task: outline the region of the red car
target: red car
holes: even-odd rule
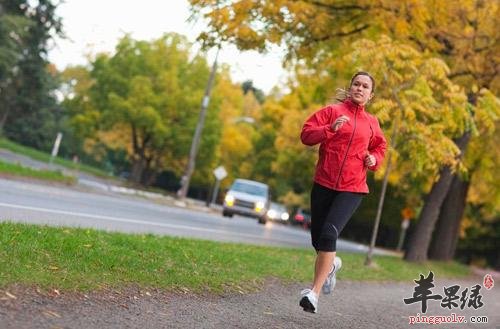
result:
[[[293,218],[293,223],[297,225],[301,225],[302,227],[306,229],[310,229],[311,225],[311,216],[309,212],[302,210],[304,209],[299,208],[295,214]]]

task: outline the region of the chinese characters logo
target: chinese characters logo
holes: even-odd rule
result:
[[[487,290],[491,290],[492,289],[494,285],[494,281],[492,276],[491,274],[487,274],[484,276],[483,285]]]
[[[443,290],[444,296],[439,294],[433,294],[431,288],[435,287],[434,282],[434,274],[431,270],[426,278],[420,273],[420,280],[413,280],[418,285],[414,288],[413,297],[405,298],[403,300],[406,305],[421,302],[421,310],[425,315],[428,307],[427,302],[430,300],[441,300],[440,307],[450,309],[461,307],[459,308],[462,310],[466,307],[470,308],[471,307],[477,310],[483,306],[482,297],[480,293],[481,285],[477,284],[471,287],[465,287],[462,291],[460,285],[452,285],[448,287],[444,286]],[[484,287],[493,287],[493,279],[491,277],[487,279],[485,276],[484,283]]]

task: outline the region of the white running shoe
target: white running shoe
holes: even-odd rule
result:
[[[301,293],[302,298],[300,300],[299,304],[303,309],[304,311],[312,313],[317,313],[318,296],[310,289],[305,289],[301,291]]]
[[[342,265],[342,261],[340,257],[336,256],[338,257],[335,257],[333,267],[331,271],[328,275],[326,280],[322,287],[322,290],[323,294],[330,294],[333,290],[336,284],[336,273],[340,270]]]

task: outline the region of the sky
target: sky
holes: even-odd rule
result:
[[[119,38],[128,33],[135,39],[152,40],[168,32],[175,32],[185,35],[191,42],[195,42],[197,35],[206,27],[202,22],[194,23],[187,22],[189,15],[189,5],[187,0],[143,0],[139,1],[109,0],[66,0],[57,7],[57,15],[63,19],[63,28],[67,39],[56,38],[54,47],[49,53],[49,59],[61,70],[69,65],[88,64],[88,57],[102,52],[112,53]],[[233,46],[225,46],[219,55],[219,62],[230,64],[232,80],[239,83],[248,80],[253,80],[254,86],[267,92],[276,85],[285,82],[286,74],[281,65],[282,53],[279,49],[273,51],[265,55],[252,51],[240,52]],[[206,54],[211,66],[215,56],[215,49]]]

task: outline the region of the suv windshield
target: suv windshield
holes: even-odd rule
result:
[[[242,182],[235,182],[231,188],[231,190],[233,190],[237,192],[241,192],[250,194],[254,195],[267,197],[267,189],[264,187],[251,184],[247,184]]]
[[[270,208],[272,209],[283,212],[286,212],[286,207],[284,205],[272,202]]]

